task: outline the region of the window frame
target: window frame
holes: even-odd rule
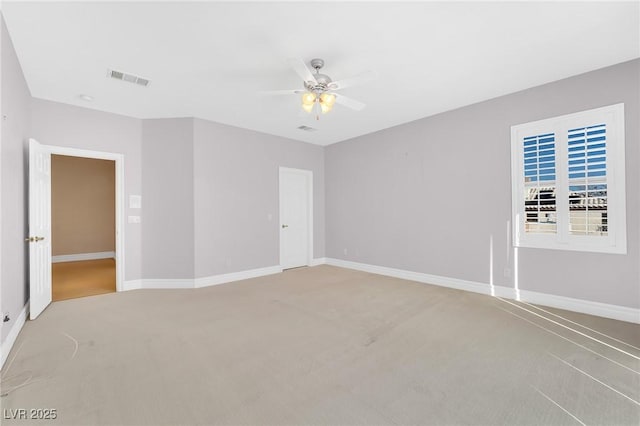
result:
[[[626,209],[624,105],[620,103],[603,107],[511,126],[511,170],[512,192],[512,227],[513,243],[515,247],[626,254]],[[606,123],[606,173],[607,195],[607,235],[571,235],[569,228],[569,193],[568,134],[570,129],[601,124]],[[526,212],[524,195],[526,190],[524,172],[524,137],[554,133],[555,137],[556,207],[557,227],[555,233],[525,233]]]

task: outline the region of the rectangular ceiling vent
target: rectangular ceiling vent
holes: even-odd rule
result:
[[[108,76],[115,79],[139,85],[140,86],[146,87],[150,84],[150,80],[145,78],[140,77],[135,75],[119,71],[113,70],[108,70]]]
[[[297,128],[304,131],[312,132],[317,130],[318,129],[304,125],[302,125]]]

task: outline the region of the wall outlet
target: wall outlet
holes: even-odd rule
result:
[[[504,277],[508,277],[507,278],[511,277],[512,272],[510,268],[504,268]]]
[[[128,216],[128,223],[141,223],[141,217],[139,216]]]
[[[343,251],[344,255],[347,255],[348,253],[348,252],[347,248],[344,248]]]

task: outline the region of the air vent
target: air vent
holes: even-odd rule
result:
[[[119,71],[109,70],[108,76],[115,79],[124,81],[146,87],[150,84],[150,80],[145,78],[140,77],[135,75]]]
[[[304,131],[312,132],[317,130],[317,129],[304,125],[302,125],[297,128]]]

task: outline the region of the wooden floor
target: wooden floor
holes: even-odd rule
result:
[[[57,301],[102,294],[116,292],[115,267],[115,259],[101,259],[86,261],[53,263],[52,268],[52,300]]]

